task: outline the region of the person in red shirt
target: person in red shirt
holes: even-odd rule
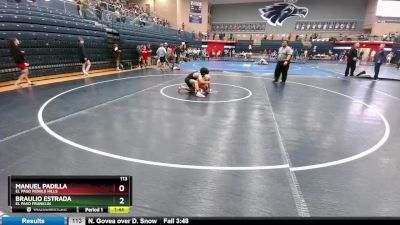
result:
[[[147,63],[149,58],[150,53],[149,52],[147,49],[148,48],[144,45],[142,48],[141,53],[140,51],[141,65],[141,69],[144,65],[145,69],[147,67]]]
[[[151,56],[153,51],[152,51],[150,43],[149,45],[148,43],[146,47],[147,51],[147,62],[146,60],[147,66],[151,66]]]

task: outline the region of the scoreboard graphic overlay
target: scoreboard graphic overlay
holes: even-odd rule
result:
[[[9,192],[8,203],[14,213],[48,213],[52,212],[85,213],[128,213],[130,206],[132,206],[132,176],[8,176],[8,188]]]

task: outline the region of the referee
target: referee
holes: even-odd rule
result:
[[[347,64],[344,77],[345,76],[346,78],[349,74],[349,69],[350,71],[350,76],[354,76],[354,72],[356,68],[356,65],[358,57],[358,50],[360,46],[360,44],[359,43],[355,43],[353,47],[350,50],[348,55]]]
[[[290,60],[293,53],[293,51],[288,45],[288,40],[287,42],[286,40],[282,42],[282,47],[280,47],[278,51],[277,62],[275,70],[275,78],[273,82],[278,82],[280,76],[282,73],[282,83],[285,83],[287,78],[287,75],[290,63]]]

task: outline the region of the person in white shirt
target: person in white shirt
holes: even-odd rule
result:
[[[268,65],[269,63],[263,58],[261,59],[259,60],[261,61],[255,62],[255,64],[262,65]]]
[[[280,76],[282,73],[282,83],[285,83],[287,78],[287,74],[289,69],[290,62],[293,52],[293,50],[288,45],[288,41],[283,41],[282,43],[282,47],[279,48],[277,59],[277,62],[275,70],[275,77],[274,82],[278,82]]]
[[[370,61],[373,61],[374,57],[376,53],[376,52],[374,49],[371,53],[371,56]]]
[[[162,70],[165,68],[166,56],[167,53],[163,43],[161,43],[159,48],[157,49],[156,53],[159,59],[160,63],[159,66],[161,71]]]

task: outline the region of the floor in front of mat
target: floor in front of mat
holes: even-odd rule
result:
[[[213,93],[201,100],[190,94],[177,92],[178,85],[184,82],[184,70],[178,73],[150,70],[142,72],[133,72],[21,89],[0,94],[0,191],[0,210],[8,214],[7,199],[7,175],[133,175],[133,204],[131,215],[144,216],[400,216],[400,176],[398,172],[400,163],[400,94],[399,81],[373,81],[353,78],[343,79],[324,76],[289,76],[287,84],[271,83],[272,77],[239,72],[212,72]],[[38,112],[44,103],[59,93],[63,93],[49,102],[43,110],[43,119],[51,133],[46,131],[38,123]],[[100,151],[95,153],[85,150],[84,147]]]

